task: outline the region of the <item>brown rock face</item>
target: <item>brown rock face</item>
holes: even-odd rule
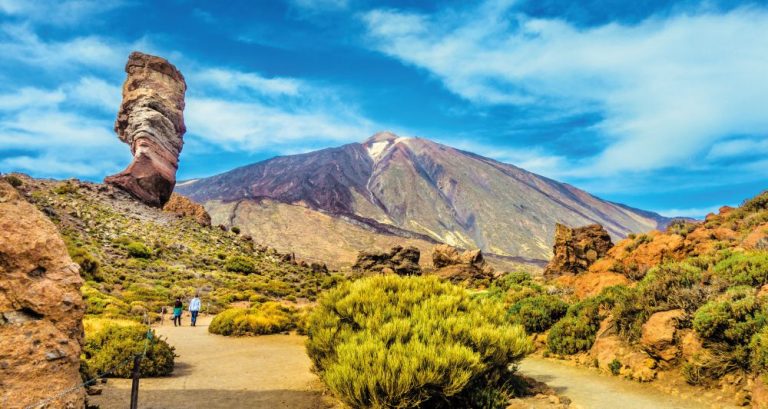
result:
[[[468,250],[461,252],[456,248],[448,245],[443,244],[435,246],[432,257],[435,268],[441,268],[452,265],[460,265],[462,264],[475,266],[479,268],[483,267],[485,263],[482,253],[479,249],[473,250]]]
[[[449,279],[454,282],[461,282],[492,278],[494,270],[485,262],[481,250],[470,250],[460,251],[456,248],[448,245],[442,244],[434,247],[432,256],[433,264],[436,269],[435,274],[443,278]]]
[[[556,226],[555,241],[553,248],[554,255],[544,271],[545,277],[551,278],[566,274],[578,274],[585,271],[596,261],[604,256],[613,246],[610,236],[602,226],[595,224],[577,228],[572,228],[558,223]]]
[[[420,251],[415,247],[409,247],[395,246],[388,252],[366,251],[362,251],[358,254],[357,261],[352,268],[368,272],[385,273],[395,273],[401,275],[416,275],[422,273],[419,265]]]
[[[665,362],[669,362],[675,359],[679,354],[679,349],[675,344],[675,337],[678,321],[685,316],[685,311],[678,309],[674,310],[655,313],[649,319],[642,327],[642,335],[640,343],[643,348],[648,354]]]
[[[77,265],[71,260],[55,226],[31,204],[22,199],[10,185],[0,178],[0,341],[0,407],[9,409],[26,407],[75,386],[81,382],[79,373],[84,305],[79,289],[82,283]],[[77,389],[51,402],[48,407],[81,409],[84,405],[84,389]]]
[[[164,205],[163,210],[168,212],[177,214],[183,217],[188,217],[193,219],[203,226],[211,226],[211,218],[203,206],[195,202],[184,196],[174,193],[171,196],[169,201]]]
[[[183,117],[186,83],[181,73],[165,59],[134,51],[130,56],[125,69],[128,75],[123,87],[123,99],[114,128],[120,140],[130,145],[134,160],[123,172],[106,178],[105,182],[122,188],[146,204],[160,208],[168,201],[175,186],[179,155],[183,146],[183,136],[186,130]]]

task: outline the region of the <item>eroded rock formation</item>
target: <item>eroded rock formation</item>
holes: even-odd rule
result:
[[[433,264],[436,269],[434,273],[439,276],[450,280],[454,282],[460,282],[477,280],[491,278],[493,275],[493,270],[485,261],[481,251],[477,249],[460,251],[456,248],[449,245],[442,244],[434,247],[432,256]]]
[[[193,219],[203,226],[211,226],[211,218],[203,206],[195,202],[184,196],[174,193],[171,196],[169,201],[164,205],[163,210],[169,212],[174,213],[183,217],[188,217]]]
[[[422,273],[419,265],[420,251],[415,247],[410,247],[395,246],[389,252],[369,251],[363,251],[359,252],[356,263],[354,264],[353,269],[369,272],[373,272],[385,274],[389,273],[393,273],[401,275],[416,275]]]
[[[545,269],[544,275],[549,279],[564,274],[578,274],[586,271],[596,261],[607,254],[613,245],[609,234],[601,225],[595,224],[577,228],[573,228],[557,223],[553,251],[554,255]]]
[[[183,117],[186,83],[181,73],[165,59],[133,51],[129,58],[125,69],[128,75],[123,87],[123,100],[114,126],[120,140],[130,145],[134,160],[123,172],[106,178],[105,182],[125,190],[146,204],[160,208],[168,201],[175,186],[179,155],[183,146],[183,136],[186,130]]]
[[[13,187],[0,178],[0,408],[22,408],[66,390],[82,382],[79,374],[84,304],[79,290],[82,283],[78,265],[71,260],[55,225],[31,204],[24,200]],[[51,402],[47,407],[80,409],[84,407],[84,389],[78,389]]]
[[[649,355],[662,361],[669,362],[678,357],[679,353],[679,349],[675,342],[675,337],[678,324],[685,316],[685,311],[679,309],[654,313],[642,327],[642,336],[640,340],[640,345]]]

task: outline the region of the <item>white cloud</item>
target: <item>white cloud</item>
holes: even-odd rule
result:
[[[40,24],[61,26],[81,23],[85,19],[114,9],[124,5],[126,1],[118,0],[0,0],[0,13],[18,17]]]
[[[230,151],[244,150],[255,151],[260,149],[283,150],[295,149],[296,144],[322,141],[338,143],[361,140],[361,136],[371,133],[375,126],[365,119],[350,112],[344,112],[343,107],[336,106],[325,109],[318,106],[294,110],[283,107],[270,106],[256,100],[240,101],[233,101],[212,97],[196,98],[188,98],[185,114],[189,134]]]
[[[60,90],[45,90],[29,87],[20,88],[16,93],[0,95],[0,111],[13,111],[21,109],[27,109],[31,107],[36,107],[55,106],[62,102],[66,97],[65,93]]]
[[[79,67],[98,68],[111,68],[118,72],[124,64],[131,47],[125,44],[100,38],[94,36],[78,37],[63,41],[47,41],[41,38],[26,25],[16,25],[6,24],[0,26],[0,52],[6,60],[15,60],[36,68],[54,69],[69,72]]]
[[[312,11],[331,11],[335,10],[346,9],[349,5],[350,0],[290,0],[290,3],[294,6],[301,9]]]
[[[63,111],[56,107],[38,108],[32,105],[28,108],[0,119],[0,145],[5,149],[32,152],[3,158],[0,162],[0,170],[28,172],[40,176],[60,176],[62,171],[69,175],[80,177],[97,177],[120,169],[120,164],[126,165],[130,159],[130,153],[126,146],[120,142],[111,130],[110,121],[91,118],[77,114]]]
[[[212,87],[232,92],[243,89],[266,95],[281,95],[296,96],[303,85],[302,81],[292,78],[267,78],[255,73],[244,72],[220,68],[207,68],[192,74],[189,79],[188,83],[205,87]]]
[[[81,78],[77,83],[69,84],[65,87],[70,100],[82,105],[95,107],[109,113],[116,113],[121,102],[122,94],[120,85],[108,82],[102,79],[91,76],[87,76]]]
[[[430,16],[387,10],[375,10],[363,16],[371,39],[378,50],[426,70],[441,80],[450,91],[478,104],[540,104],[568,112],[599,111],[605,119],[595,127],[606,139],[607,146],[600,154],[572,167],[570,174],[576,176],[645,171],[671,166],[686,166],[701,159],[718,140],[735,134],[752,135],[768,133],[768,118],[763,110],[768,103],[768,38],[765,34],[768,12],[758,9],[741,8],[724,14],[703,13],[650,19],[633,26],[612,24],[586,29],[577,28],[564,21],[535,19],[519,14],[510,22],[508,4],[488,3],[469,12],[446,12]]]
[[[706,159],[715,160],[733,158],[737,158],[743,156],[763,155],[768,154],[768,137],[759,140],[751,139],[738,139],[728,140],[716,143],[711,147]]]
[[[712,213],[717,213],[719,209],[722,205],[716,205],[712,206],[702,207],[688,208],[684,208],[680,209],[676,208],[657,210],[656,212],[663,216],[668,217],[690,217],[700,219],[704,218],[707,214]],[[733,204],[730,206],[738,206],[738,204]]]

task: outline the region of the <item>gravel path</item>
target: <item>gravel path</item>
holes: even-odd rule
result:
[[[520,365],[520,373],[545,383],[554,389],[560,395],[566,396],[572,400],[572,408],[593,409],[685,409],[736,408],[732,406],[713,404],[706,404],[665,393],[648,384],[644,384],[598,373],[586,368],[573,367],[548,360],[539,358],[527,358]]]
[[[319,380],[310,370],[311,363],[304,350],[304,338],[296,335],[275,335],[255,337],[232,338],[208,334],[207,327],[208,319],[203,318],[195,328],[186,325],[182,327],[165,326],[156,328],[158,334],[167,338],[169,343],[177,348],[176,367],[172,376],[164,378],[141,379],[139,407],[145,409],[222,409],[243,408],[266,409],[289,408],[304,409],[331,408],[322,397],[322,386]],[[130,380],[110,379],[101,396],[90,397],[90,401],[105,409],[123,409],[129,406]]]

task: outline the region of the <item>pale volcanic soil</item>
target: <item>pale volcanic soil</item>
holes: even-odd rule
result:
[[[332,400],[324,396],[321,382],[310,370],[311,363],[305,352],[304,337],[293,335],[274,335],[254,337],[226,337],[209,334],[207,325],[211,318],[200,318],[197,327],[189,327],[189,318],[185,316],[183,327],[166,326],[156,327],[157,334],[167,338],[168,342],[176,348],[177,358],[173,375],[169,377],[142,379],[140,383],[139,409],[220,409],[243,408],[266,409],[290,408],[300,409],[333,408]],[[110,379],[105,387],[102,395],[90,397],[89,402],[97,404],[103,409],[125,409],[128,405],[131,385],[130,380]]]

